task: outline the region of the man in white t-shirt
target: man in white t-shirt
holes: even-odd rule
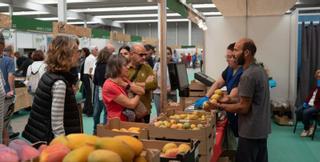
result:
[[[91,54],[85,59],[83,75],[83,79],[84,91],[85,102],[84,106],[83,113],[87,114],[87,116],[92,116],[93,114],[92,95],[92,87],[91,89],[93,74],[94,76],[94,71],[96,62],[96,58],[98,54],[98,48],[97,46],[93,46],[89,49],[91,50]]]

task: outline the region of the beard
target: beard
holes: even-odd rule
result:
[[[238,57],[236,61],[238,65],[244,65],[245,61],[244,54],[243,51],[240,56],[241,57]]]

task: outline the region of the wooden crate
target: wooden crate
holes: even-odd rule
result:
[[[189,96],[192,97],[202,97],[206,95],[207,87],[207,86],[200,82],[193,80],[189,86]]]
[[[140,123],[132,122],[125,122],[121,121],[117,118],[116,118],[109,120],[107,125],[100,125],[102,124],[97,125],[97,136],[103,137],[104,136],[111,137],[119,135],[128,135],[136,137],[139,139],[149,139],[149,134],[148,127],[149,129],[149,124]],[[131,127],[137,127],[141,128],[140,133],[122,132],[112,131],[112,129],[118,129],[125,128],[127,129]]]
[[[152,124],[149,128],[149,135],[150,139],[155,139],[174,140],[183,140],[198,139],[200,142],[199,149],[199,153],[204,155],[208,154],[213,147],[215,133],[214,135],[215,124],[211,123],[208,126],[199,130],[183,130],[168,128],[160,128],[156,127]]]
[[[169,162],[173,161],[180,162],[195,162],[198,160],[199,156],[199,141],[197,140],[191,140],[187,142],[168,141],[164,140],[141,140],[144,146],[144,148],[149,149],[156,149],[161,151],[164,145],[168,143],[172,142],[178,145],[185,143],[189,144],[191,146],[191,150],[187,153],[183,154],[179,154],[176,158],[171,158],[161,157],[160,155],[160,161],[163,162]]]

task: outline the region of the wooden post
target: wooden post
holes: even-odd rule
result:
[[[158,25],[158,34],[159,40],[158,45],[159,43],[160,64],[160,72],[161,70],[160,76],[160,80],[157,81],[160,82],[160,91],[161,89],[160,98],[160,112],[165,112],[165,107],[167,104],[167,68],[166,51],[167,43],[166,41],[167,27],[166,12],[167,0],[159,0],[158,3],[158,20],[159,18]]]

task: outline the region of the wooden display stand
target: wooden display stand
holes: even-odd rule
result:
[[[16,112],[22,109],[26,108],[31,107],[32,103],[32,96],[28,93],[27,88],[28,87],[19,87],[21,88],[16,88],[15,90],[16,96],[14,112]]]

